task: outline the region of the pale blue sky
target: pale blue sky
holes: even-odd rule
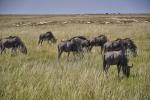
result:
[[[150,0],[0,0],[0,14],[39,14],[61,14],[78,13],[150,13]]]

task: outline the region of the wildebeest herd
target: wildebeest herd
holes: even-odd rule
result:
[[[90,39],[84,36],[76,36],[66,40],[61,40],[61,41],[58,45],[58,58],[59,60],[63,52],[68,52],[68,58],[70,54],[72,51],[73,55],[81,53],[82,57],[84,56],[84,51],[91,52],[91,51],[94,46],[98,46],[101,47],[101,54],[103,62],[103,70],[106,76],[107,76],[108,68],[109,70],[110,65],[116,65],[117,67],[118,73],[118,77],[121,69],[123,73],[126,77],[129,77],[130,73],[130,68],[134,65],[130,66],[128,64],[128,51],[132,52],[133,56],[136,56],[137,54],[137,47],[134,42],[134,41],[129,38],[124,38],[126,39],[119,38],[115,40],[111,41],[109,41],[107,37],[104,35],[100,35],[96,37],[94,37]],[[20,37],[16,36],[7,36],[9,37],[1,38],[0,41],[0,48],[1,54],[4,52],[6,52],[6,48],[11,49],[12,51],[12,53],[16,53],[17,48],[21,53],[26,54],[27,54],[27,49]],[[39,38],[38,44],[41,45],[43,41],[47,41],[49,43],[51,42],[56,44],[57,40],[53,34],[52,32],[47,32],[40,35]]]

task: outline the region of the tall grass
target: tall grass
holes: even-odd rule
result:
[[[25,43],[28,49],[28,55],[24,55],[18,52],[17,56],[11,56],[9,49],[6,54],[2,54],[0,57],[0,99],[3,100],[149,100],[150,98],[150,52],[149,54],[150,48],[150,23],[135,23],[123,25],[112,24],[108,25],[96,24],[67,24],[62,26],[60,25],[53,25],[33,26],[15,27],[10,24],[12,22],[9,22],[10,27],[1,25],[0,29],[0,33],[2,33],[2,36],[17,35],[21,37]],[[128,37],[133,39],[137,45],[138,49],[138,55],[136,58],[130,57],[129,65],[133,63],[134,66],[131,70],[131,76],[128,78],[124,78],[118,79],[117,74],[116,66],[110,67],[109,71],[108,80],[103,76],[102,65],[102,61],[100,52],[100,48],[94,48],[91,53],[85,53],[85,57],[82,59],[78,57],[74,58],[71,54],[69,62],[66,58],[68,56],[64,53],[62,57],[58,62],[57,57],[57,45],[61,39],[65,39],[77,35],[84,35],[88,37],[92,37],[100,34],[105,34],[111,41],[119,37],[123,38]],[[38,46],[38,37],[40,33],[52,30],[52,31],[58,40],[58,43],[53,45],[49,45],[45,42],[42,46]],[[4,20],[10,20],[9,18]],[[17,19],[14,21],[18,21]]]

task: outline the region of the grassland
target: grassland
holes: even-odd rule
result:
[[[48,16],[15,16],[0,16],[0,33],[2,37],[12,35],[16,35],[20,36],[25,43],[28,49],[28,54],[24,55],[18,52],[17,56],[11,56],[10,50],[7,50],[7,53],[0,56],[0,100],[150,100],[150,21],[150,15],[86,15],[58,16],[54,15]],[[70,61],[66,61],[66,54],[63,55],[60,61],[57,60],[57,45],[62,39],[66,39],[78,35],[83,35],[89,37],[94,37],[100,34],[104,34],[110,39],[108,40],[113,40],[119,37],[124,38],[129,37],[134,40],[137,45],[138,49],[138,55],[136,58],[130,57],[129,65],[133,63],[134,66],[131,70],[131,75],[128,79],[124,77],[118,80],[116,67],[112,66],[109,70],[109,75],[108,79],[103,77],[102,66],[102,61],[100,53],[100,48],[94,48],[90,54],[86,53],[84,59],[77,58],[75,61],[73,56],[70,56]],[[41,46],[37,45],[39,33],[40,34],[48,31],[52,31],[58,40],[57,44],[53,44],[49,45],[45,43]]]

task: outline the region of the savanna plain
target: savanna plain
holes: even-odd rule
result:
[[[86,15],[81,15],[16,15],[0,15],[0,36],[4,37],[12,35],[17,35],[22,39],[26,46],[28,50],[28,54],[26,55],[22,54],[18,51],[16,55],[11,55],[11,50],[7,50],[4,54],[0,55],[0,100],[150,100],[150,15],[135,14],[129,15],[116,14],[114,15],[110,14],[98,15]],[[85,52],[83,58],[76,56],[76,59],[72,54],[67,61],[67,53],[64,53],[59,61],[57,57],[58,55],[57,47],[58,43],[62,40],[68,39],[74,36],[80,35],[85,36],[89,38],[94,37],[103,34],[108,37],[109,41],[115,40],[117,38],[130,38],[134,41],[137,46],[137,50],[138,56],[136,57],[129,56],[129,65],[133,64],[133,68],[131,69],[131,73],[129,78],[124,77],[118,78],[117,73],[117,66],[111,66],[108,73],[108,78],[106,79],[103,74],[102,65],[102,59],[99,47],[94,47],[91,53]],[[42,45],[38,45],[39,34],[49,31],[51,31],[57,39],[57,44],[49,44],[45,41]]]

